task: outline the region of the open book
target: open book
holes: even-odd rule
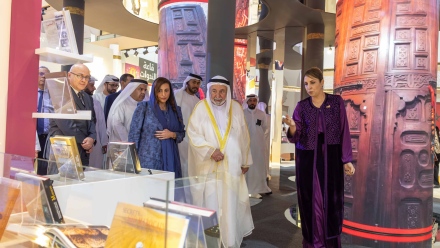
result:
[[[45,225],[24,225],[14,224],[8,226],[8,231],[16,233],[27,238],[42,247],[57,248],[63,247],[66,248],[71,248],[84,247],[95,248],[104,247],[109,230],[108,226],[94,225],[83,225],[79,224],[59,225],[43,226]]]
[[[180,248],[184,246],[186,235],[188,228],[189,220],[185,216],[176,214],[168,213],[168,215],[163,211],[159,211],[154,209],[123,203],[118,203],[111,227],[105,247],[139,247],[148,248],[165,247]]]

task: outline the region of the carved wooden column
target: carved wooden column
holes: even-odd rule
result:
[[[432,107],[430,89],[430,81],[436,81],[438,33],[438,12],[436,0],[339,0],[337,6],[335,52],[335,93],[341,94],[346,103],[356,173],[353,177],[345,176],[345,195],[344,224],[342,241],[369,247],[430,247],[433,195],[433,159],[431,154]]]
[[[247,47],[247,39],[235,39],[234,44],[234,59],[233,88],[233,98],[242,103],[246,96],[246,69]],[[249,0],[236,0],[236,13],[235,28],[243,27],[248,25],[249,7]]]
[[[196,1],[186,2],[178,2],[167,0],[162,0],[159,5],[160,10],[159,31],[158,73],[158,76],[169,78],[175,88],[181,88],[183,81],[189,73],[194,73],[202,76],[204,83],[201,88],[206,88],[206,34],[207,30],[206,25],[206,16],[201,5],[207,5],[206,1],[201,0],[200,3],[193,3]]]

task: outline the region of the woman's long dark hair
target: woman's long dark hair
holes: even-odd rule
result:
[[[162,77],[159,77],[154,80],[153,85],[155,85],[155,87],[153,90],[153,91],[155,95],[156,103],[159,104],[158,94],[161,86],[165,84],[167,84],[169,85],[170,93],[168,100],[167,98],[167,103],[169,103],[173,111],[178,117],[179,121],[182,122],[182,121],[177,112],[177,108],[176,107],[177,105],[175,101],[174,92],[172,88],[171,82],[166,78]]]

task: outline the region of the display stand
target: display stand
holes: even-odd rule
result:
[[[217,217],[216,212],[212,210],[178,202],[170,201],[164,201],[166,200],[152,198],[148,201],[144,203],[144,207],[147,207],[167,212],[167,214],[172,213],[185,216],[188,218],[189,222],[188,230],[186,234],[185,243],[184,247],[193,248],[203,248],[208,247],[205,233],[206,233],[212,230],[215,230],[218,225],[218,221]],[[212,235],[214,233],[210,233],[210,235],[219,237],[219,233]]]
[[[20,213],[22,212],[22,202],[21,198],[22,186],[21,182],[16,181],[8,178],[0,177],[0,236],[0,241],[4,233],[9,222],[10,218],[13,214]]]
[[[126,173],[141,173],[141,167],[139,159],[136,150],[135,143],[129,142],[109,142],[107,148],[107,155],[110,160],[111,166],[113,170]]]
[[[196,247],[200,248],[209,247],[220,247],[221,245],[219,223],[218,217],[216,211],[218,207],[218,203],[222,199],[213,199],[209,202],[202,200],[203,196],[208,191],[212,193],[222,185],[221,181],[217,179],[215,174],[208,174],[210,175],[176,179],[177,180],[169,181],[170,187],[173,191],[168,194],[175,196],[168,199],[173,202],[168,203],[166,207],[168,211],[185,212],[187,216],[190,216],[190,225],[186,242],[185,247]],[[155,199],[157,206],[163,206],[165,202],[158,204],[162,200]],[[217,196],[221,198],[218,194]]]
[[[21,224],[55,224],[64,222],[62,214],[58,204],[57,199],[52,186],[52,182],[49,178],[27,173],[17,173],[15,176],[16,180],[22,182],[22,206],[23,212]]]
[[[76,180],[83,180],[84,176],[83,167],[79,153],[76,140],[74,136],[56,136],[54,137],[50,137],[51,148],[52,148],[49,156],[51,161],[56,161],[55,163],[51,162],[48,166],[48,174],[52,174],[59,173],[60,177],[66,179],[68,178]]]

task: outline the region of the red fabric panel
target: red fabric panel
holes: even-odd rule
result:
[[[8,99],[6,129],[6,153],[15,154],[25,156],[34,157],[35,145],[36,120],[32,118],[32,112],[36,112],[37,108],[37,87],[38,76],[39,56],[35,54],[35,49],[39,47],[41,12],[41,1],[13,0],[11,8],[11,20],[10,43],[8,91]],[[4,171],[8,171],[7,167]]]

